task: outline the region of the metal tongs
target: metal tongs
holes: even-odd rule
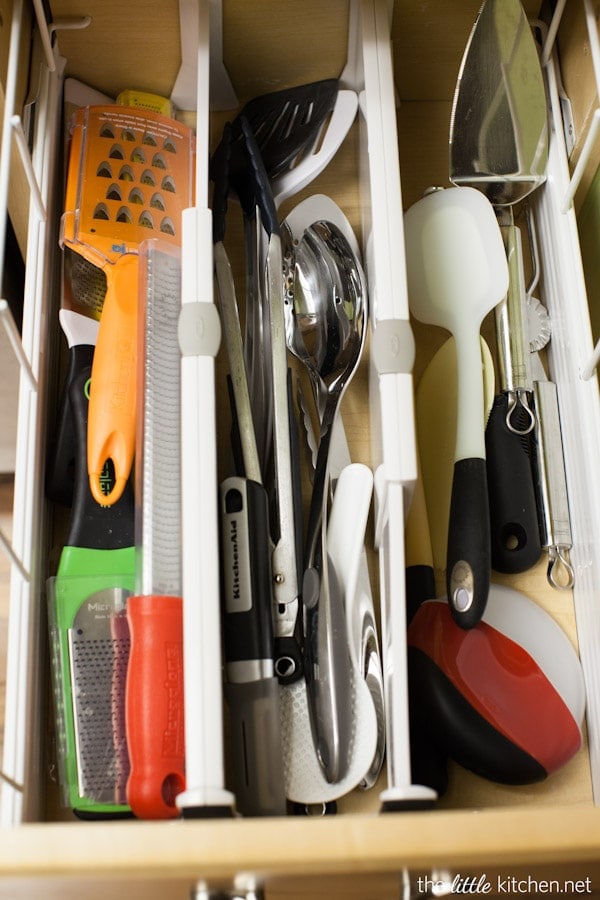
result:
[[[294,506],[289,504],[276,522],[277,532],[274,539],[264,474],[261,470],[244,357],[244,350],[234,280],[224,243],[227,202],[230,188],[232,153],[244,154],[245,167],[252,170],[249,160],[257,151],[250,129],[244,128],[242,144],[233,143],[231,125],[226,125],[222,140],[212,160],[213,194],[213,236],[215,268],[224,336],[229,365],[229,379],[234,425],[233,445],[237,474],[222,483],[220,492],[224,607],[223,620],[228,699],[231,716],[238,809],[244,814],[285,814],[286,803],[279,705],[279,686],[274,659],[274,612],[283,602],[281,588],[298,603],[293,521],[289,526],[285,516]],[[240,200],[254,203],[251,178],[235,184]],[[275,241],[275,260],[270,262],[269,278],[274,290],[276,282],[277,246]],[[288,490],[284,469],[276,488]]]
[[[257,218],[257,223],[267,232],[268,244],[264,281],[260,279],[256,289],[265,295],[267,339],[265,364],[269,372],[272,395],[272,409],[269,419],[272,423],[270,460],[261,465],[254,422],[236,301],[231,272],[223,265],[220,249],[215,245],[215,259],[218,283],[234,301],[226,304],[232,312],[223,314],[226,340],[231,334],[230,375],[245,476],[272,488],[270,510],[270,537],[273,610],[275,670],[281,684],[299,680],[303,672],[302,624],[298,583],[298,552],[290,422],[287,355],[284,322],[283,271],[279,225],[269,183],[255,138],[247,120],[241,116],[241,136],[234,142],[230,128],[226,131],[213,159],[230,152],[228,183],[237,195],[246,216]]]

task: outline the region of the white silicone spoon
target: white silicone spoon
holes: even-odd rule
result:
[[[446,574],[448,598],[454,618],[461,627],[470,628],[481,618],[488,597],[491,565],[490,529],[485,457],[484,420],[484,398],[480,341],[481,324],[486,314],[503,299],[508,287],[508,268],[501,234],[491,203],[479,192],[467,186],[430,192],[409,209],[405,216],[406,260],[410,308],[415,317],[424,323],[444,327],[454,336],[457,354],[458,386],[457,424],[453,482],[449,524]]]

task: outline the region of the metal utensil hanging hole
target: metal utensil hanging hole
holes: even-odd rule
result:
[[[551,586],[558,590],[569,590],[573,587],[575,578],[574,569],[570,561],[569,548],[562,546],[553,546],[548,549],[549,558],[547,572],[547,579]]]
[[[527,393],[521,390],[514,391],[516,392],[509,391],[508,398],[508,407],[505,420],[507,429],[514,434],[523,436],[531,433],[535,425],[535,415],[529,404]],[[522,424],[520,420],[524,420]]]
[[[296,663],[290,656],[283,656],[276,659],[274,669],[278,678],[283,679],[283,678],[288,679],[294,675],[296,670]]]

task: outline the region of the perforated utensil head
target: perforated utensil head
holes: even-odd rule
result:
[[[62,241],[99,267],[116,262],[126,253],[137,253],[140,242],[153,235],[180,245],[181,211],[190,205],[192,182],[192,133],[189,128],[174,120],[153,112],[112,106],[93,106],[78,110],[74,117],[65,206],[62,227]]]
[[[233,139],[242,141],[241,116],[246,118],[256,139],[264,165],[270,179],[288,169],[302,153],[312,147],[324,123],[333,110],[339,88],[338,79],[327,79],[263,95],[248,102],[233,124]]]
[[[193,137],[190,129],[178,122],[154,112],[111,106],[94,106],[79,110],[74,119],[67,185],[65,214],[62,223],[62,243],[105,272],[107,285],[93,365],[88,428],[88,470],[92,495],[101,505],[112,505],[120,497],[131,472],[135,446],[137,364],[138,253],[140,244],[148,238],[159,237],[165,242],[180,246],[182,211],[191,205],[193,189]],[[100,476],[108,460],[112,460],[116,478],[108,494]]]
[[[124,689],[129,643],[128,634],[115,627],[114,618],[123,614],[128,592],[120,588],[108,588],[98,592],[81,605],[68,635],[79,786],[80,795],[101,803],[111,804],[118,801],[117,790],[122,778],[120,770],[122,764],[124,735],[119,723],[124,705]]]

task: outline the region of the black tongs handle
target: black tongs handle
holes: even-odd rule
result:
[[[230,185],[230,170],[232,147],[232,124],[228,122],[224,127],[222,138],[211,159],[210,166],[210,174],[213,181],[212,214],[213,245],[223,241],[225,237],[227,208]]]
[[[262,224],[269,238],[273,235],[280,235],[280,225],[271,186],[255,136],[249,123],[245,116],[241,116],[240,123],[244,140],[244,147],[247,163],[245,169],[246,177],[242,183],[233,183],[247,216],[258,206]]]

